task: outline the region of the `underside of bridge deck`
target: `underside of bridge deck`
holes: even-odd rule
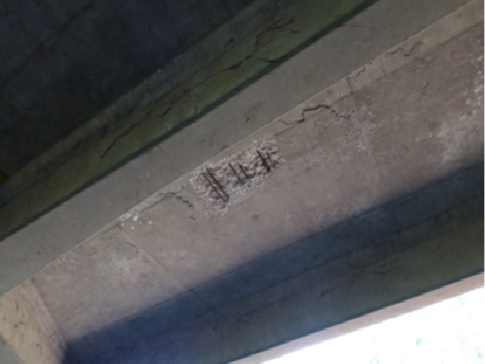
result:
[[[50,19],[57,31],[38,35],[40,40],[24,50],[31,59],[4,57],[0,109],[6,111],[0,139],[0,166],[9,178],[0,185],[0,362],[33,364],[142,363],[221,363],[233,361],[442,287],[483,272],[483,3],[477,0],[279,1],[162,1],[163,9],[149,1],[131,2],[131,9],[96,3],[53,6],[60,13]],[[61,45],[81,35],[95,39],[84,45]],[[80,95],[66,75],[75,75],[88,94]],[[29,146],[15,142],[22,127],[29,130],[18,138],[39,140]],[[0,8],[7,16],[10,11],[30,19],[27,15],[4,4]],[[32,82],[30,98],[18,90]],[[37,29],[33,25],[22,33],[26,37]],[[35,104],[45,92],[46,104]]]

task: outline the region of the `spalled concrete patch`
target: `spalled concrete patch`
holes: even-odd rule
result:
[[[279,166],[282,161],[278,153],[278,150],[274,140],[269,139],[255,142],[253,146],[247,150],[241,151],[221,160],[216,163],[206,164],[197,169],[194,173],[190,181],[194,189],[201,197],[204,201],[207,207],[214,212],[223,213],[227,211],[227,208],[236,202],[240,196],[246,195],[252,189],[257,186],[265,179]]]

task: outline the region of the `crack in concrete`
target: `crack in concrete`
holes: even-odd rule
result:
[[[367,36],[364,36],[361,41],[357,41],[362,44],[370,42],[373,38],[377,31],[374,27],[366,25],[356,24],[346,24],[348,25],[344,25],[344,27],[349,28],[354,28],[367,30],[369,31]]]
[[[279,121],[286,125],[291,126],[295,126],[293,125],[304,123],[306,120],[306,113],[323,109],[329,111],[336,116],[337,120],[343,119],[348,120],[352,119],[350,115],[343,115],[339,113],[339,112],[329,105],[327,104],[318,104],[318,105],[305,108],[301,111],[301,114],[299,119],[292,121],[288,121],[283,119]],[[275,135],[279,135],[287,131],[288,130],[284,130],[280,132]]]
[[[325,290],[320,293],[319,298],[323,298],[325,296],[329,293],[336,290],[337,288],[337,286],[335,286],[330,288],[329,288]]]
[[[14,326],[14,328],[18,328],[20,326],[26,326],[27,324],[25,321],[21,320],[22,321],[18,321]]]
[[[194,205],[188,200],[186,199],[182,196],[176,193],[167,193],[171,196],[173,196],[179,201],[183,204],[187,206],[191,209],[194,209]]]
[[[407,51],[404,50],[403,47],[399,47],[396,49],[392,51],[387,52],[385,55],[386,58],[392,55],[396,55],[396,54],[400,53],[404,56],[402,57],[408,57],[412,55],[416,49],[422,46],[423,46],[423,42],[419,41],[415,43],[414,43],[412,47]]]
[[[302,123],[306,121],[306,113],[319,110],[322,109],[330,111],[330,112],[336,116],[338,120],[343,119],[349,120],[352,118],[348,115],[342,115],[332,107],[330,105],[326,104],[318,104],[318,105],[310,107],[305,108],[302,110],[300,118],[293,122],[296,123]]]
[[[108,146],[104,151],[100,153],[100,158],[102,159],[112,150],[119,140],[130,134],[137,126],[141,124],[147,120],[147,118],[142,118],[131,125],[117,136]],[[168,114],[179,100],[187,93],[191,91],[185,89],[181,95],[175,95],[168,104],[168,108],[161,113],[157,117],[161,118]]]
[[[175,95],[169,103],[168,108],[162,113],[156,116],[159,118],[164,118],[183,97],[193,92],[198,88],[213,78],[224,72],[233,71],[240,68],[251,59],[255,59],[268,64],[277,64],[284,56],[273,59],[257,56],[256,54],[262,47],[257,48],[250,54],[245,57],[240,61],[233,64],[206,77],[189,89],[184,89],[181,94]],[[139,125],[148,119],[142,119],[135,123],[134,123],[116,137],[100,155],[101,159],[105,157],[114,147],[120,140],[128,135]]]
[[[289,32],[289,34],[295,34],[299,33],[300,29],[287,28],[288,25],[292,24],[296,21],[295,20],[294,16],[291,16],[288,20],[284,21],[283,19],[279,19],[275,21],[269,26],[261,31],[261,32],[257,34],[255,42],[255,46],[259,46],[261,42],[261,40],[264,36],[269,35],[271,36],[276,32],[284,30]]]
[[[198,88],[213,78],[225,72],[232,71],[239,69],[250,60],[253,59],[269,64],[277,64],[286,56],[284,55],[273,59],[259,56],[255,54],[266,46],[272,43],[274,39],[263,45],[260,44],[260,41],[263,36],[268,33],[272,34],[277,31],[282,30],[289,30],[289,33],[283,35],[285,36],[299,33],[300,29],[289,29],[285,27],[295,22],[294,15],[287,20],[282,23],[278,24],[281,20],[281,19],[276,20],[273,24],[266,28],[256,35],[255,45],[255,49],[241,60],[204,78],[189,89],[184,89],[181,94],[172,98],[167,109],[156,117],[161,118],[167,115],[180,100],[185,96],[193,92]],[[131,125],[114,139],[103,152],[100,153],[100,158],[104,158],[114,147],[119,141],[121,139],[130,134],[138,125],[143,123],[146,119],[144,118]],[[224,52],[214,60],[217,60],[227,52]]]
[[[351,79],[355,80],[356,79],[364,72],[365,72],[366,68],[366,66],[363,66],[356,74],[352,76],[352,75],[347,78],[347,79]],[[369,62],[369,65],[373,64],[371,63],[373,62]]]

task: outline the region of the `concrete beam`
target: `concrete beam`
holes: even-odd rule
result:
[[[150,101],[144,100],[142,108],[129,99],[140,95],[128,95],[120,101],[131,105],[126,112],[127,104],[120,108],[126,111],[125,115],[114,115],[114,119],[101,127],[93,121],[97,128],[94,134],[82,141],[82,146],[76,145],[76,150],[70,150],[48,166],[42,177],[27,181],[28,187],[18,194],[7,193],[7,205],[0,208],[0,239],[5,237],[108,173],[144,150],[198,118],[252,80],[273,68],[317,36],[329,31],[371,2],[367,0],[337,0],[321,2],[310,0],[300,1],[284,0],[279,2],[265,1],[254,3],[252,9],[245,11],[226,25],[224,32],[218,31],[196,48],[195,58],[191,59],[186,55],[184,60],[188,65],[177,60],[159,72],[164,76],[164,84],[155,91],[160,96],[153,100],[153,96],[149,97]],[[189,67],[190,71],[181,72],[175,85],[173,79],[167,80],[174,68]],[[242,24],[252,23],[246,30],[232,37],[231,27]],[[201,56],[201,52],[207,58],[204,69],[193,65]],[[269,21],[264,17],[248,18],[255,12],[272,15]],[[5,189],[17,182],[10,182]]]
[[[418,0],[404,3],[391,0],[384,0],[376,3],[289,60],[269,74],[203,117],[186,133],[177,133],[160,145],[141,155],[49,212],[23,229],[0,242],[0,292],[4,292],[36,272],[54,259],[91,235],[160,188],[272,120],[317,92],[438,19],[465,2],[456,0],[423,2]],[[3,235],[7,234],[57,199],[59,193],[65,196],[73,185],[85,180],[83,176],[94,175],[116,162],[132,149],[120,146],[133,145],[137,148],[159,134],[155,129],[165,130],[163,125],[147,117],[147,128],[141,126],[124,106],[140,102],[142,109],[161,106],[156,101],[167,92],[157,88],[164,80],[162,71],[153,83],[149,82],[133,94],[128,96],[68,142],[72,146],[88,135],[92,138],[99,129],[99,125],[114,127],[109,135],[94,141],[90,153],[81,147],[72,158],[79,158],[79,164],[72,159],[19,195],[14,186],[24,186],[22,175],[3,186],[9,197],[12,190],[15,197],[0,208]],[[105,159],[98,154],[112,144],[114,135],[121,129],[116,128],[117,109],[135,125],[133,132],[122,136],[109,151]],[[293,32],[286,28],[284,32],[269,36],[268,47],[287,42],[287,37],[294,37]],[[259,19],[256,24],[264,24],[263,28],[251,28],[250,33],[241,38],[253,45],[258,34],[267,27],[268,18]],[[294,16],[308,12],[319,14],[319,10],[299,2]],[[47,160],[51,161],[71,149],[61,145]],[[465,22],[455,18],[453,31],[468,26],[470,14]],[[153,99],[143,97],[148,90],[157,96]],[[215,39],[225,39],[226,34],[222,29]],[[197,153],[190,153],[187,145],[197,147]],[[27,171],[24,180],[32,181]],[[180,121],[179,114],[170,116]],[[228,115],[236,117],[228,123]],[[239,79],[239,71],[235,72],[234,78]],[[189,103],[180,103],[184,110]],[[243,60],[249,53],[240,54]],[[228,27],[236,26],[240,19]],[[339,7],[339,15],[345,9]]]

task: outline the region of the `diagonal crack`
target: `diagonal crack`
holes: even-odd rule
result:
[[[115,138],[112,141],[104,151],[104,152],[100,153],[100,157],[101,159],[105,157],[113,148],[118,142],[118,141],[126,136],[132,132],[138,125],[142,123],[147,119],[143,118],[142,118],[136,122],[132,124],[122,132]],[[176,97],[174,96],[170,102],[169,101],[168,106],[161,114],[157,115],[159,117],[163,117],[171,111],[171,110],[181,97],[181,96]]]
[[[268,64],[278,64],[285,55],[272,59],[255,55],[264,46],[257,46],[251,53],[239,61],[204,78],[193,86],[192,88],[183,90],[181,94],[174,96],[168,104],[168,106],[161,114],[157,115],[158,118],[162,118],[168,114],[173,108],[185,95],[189,94],[213,78],[221,74],[222,73],[236,70],[240,68],[251,59],[255,59]],[[100,155],[100,158],[104,158],[114,147],[120,140],[132,132],[139,124],[143,123],[147,119],[141,119],[137,122],[135,122],[117,136]]]
[[[299,33],[299,29],[288,28],[287,26],[294,23],[295,21],[294,15],[287,20],[282,22],[282,19],[279,19],[274,22],[269,26],[261,31],[256,37],[255,45],[258,47],[261,43],[262,38],[267,35],[273,35],[275,32],[285,30],[289,32],[289,34],[294,34]]]

